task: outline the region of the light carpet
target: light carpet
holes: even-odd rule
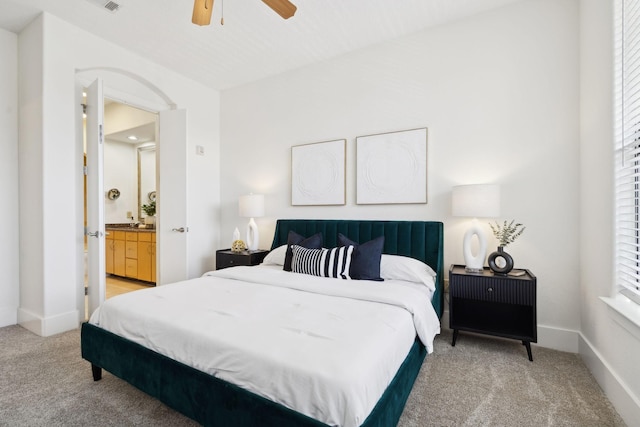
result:
[[[450,347],[450,334],[446,333],[436,339],[435,352],[426,359],[399,423],[400,427],[453,426],[625,426],[578,355],[533,347],[534,363],[528,361],[524,347],[518,342],[465,334],[460,334],[456,347]],[[90,365],[80,357],[79,329],[44,339],[18,326],[0,327],[0,426],[189,426],[197,424],[121,380],[105,372],[101,381],[92,381]]]

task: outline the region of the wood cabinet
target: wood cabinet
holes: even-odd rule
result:
[[[125,276],[138,279],[138,269],[137,252],[138,232],[126,232],[125,255]]]
[[[156,282],[156,232],[127,231],[119,231],[109,230],[106,239],[106,273],[109,274],[150,282]]]
[[[125,276],[126,274],[125,254],[126,240],[126,233],[123,231],[108,231],[105,241],[106,245],[105,251],[106,255],[106,273],[121,276]]]
[[[156,237],[155,233],[140,233],[138,237],[137,248],[137,263],[138,279],[151,282],[156,282]]]

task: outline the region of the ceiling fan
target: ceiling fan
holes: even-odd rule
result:
[[[201,26],[210,24],[212,13],[214,0],[195,0],[192,18],[193,23]],[[287,19],[291,17],[295,14],[297,7],[288,0],[261,0],[274,11],[279,14],[282,18]]]

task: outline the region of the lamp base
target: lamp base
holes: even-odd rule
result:
[[[483,268],[477,268],[469,267],[465,267],[465,272],[475,274],[482,274],[484,270]]]
[[[464,235],[463,244],[463,253],[465,261],[465,271],[473,273],[478,273],[483,271],[485,256],[486,258],[487,246],[486,239],[476,219],[474,219],[471,226]],[[472,249],[472,239],[475,234],[478,242],[477,254],[473,254]]]
[[[259,236],[257,224],[255,223],[254,218],[251,218],[247,227],[247,249],[250,251],[254,251],[258,249],[259,243]]]

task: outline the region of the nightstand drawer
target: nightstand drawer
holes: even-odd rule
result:
[[[216,269],[220,269],[238,266],[252,266],[260,264],[269,251],[263,250],[252,251],[234,252],[228,249],[216,251]]]
[[[221,253],[217,253],[217,265],[218,269],[236,266],[251,265],[251,256],[240,256],[235,254]]]
[[[535,283],[519,280],[511,280],[507,278],[499,280],[493,278],[481,276],[476,277],[466,276],[459,283],[453,275],[450,279],[449,293],[453,297],[510,304],[527,305],[535,305],[536,292],[535,291]]]

